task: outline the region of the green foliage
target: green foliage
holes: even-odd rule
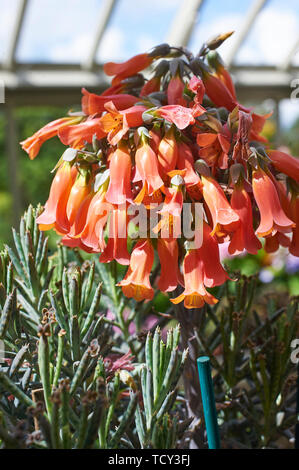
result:
[[[273,293],[261,298],[255,277],[249,278],[243,276],[234,284],[226,285],[221,301],[216,309],[208,306],[200,328],[196,329],[196,336],[201,352],[210,356],[213,368],[216,372],[214,379],[216,399],[219,405],[223,436],[227,446],[238,447],[242,446],[255,448],[264,446],[275,447],[287,442],[293,434],[296,418],[296,391],[295,387],[296,370],[290,359],[292,340],[299,335],[298,298],[284,299]]]
[[[283,138],[284,144],[288,146],[290,149],[293,155],[299,157],[299,146],[298,137],[299,123],[299,119],[297,119],[290,129],[286,132]]]
[[[55,165],[59,157],[63,152],[65,148],[57,138],[52,140],[50,147],[45,143],[40,152],[36,160],[32,162],[21,148],[19,142],[14,143],[16,147],[18,156],[18,169],[17,173],[18,185],[22,196],[20,201],[22,212],[31,203],[35,206],[40,202],[44,203],[47,200],[50,184],[49,174]],[[5,139],[6,135],[6,117],[4,113],[0,113],[0,120],[0,211],[1,215],[0,224],[0,249],[2,248],[4,240],[6,243],[11,241],[11,227],[13,224],[13,204],[10,185],[8,166],[8,158],[7,147]],[[29,136],[33,135],[36,131],[51,121],[65,115],[67,110],[62,108],[39,107],[35,108],[29,107],[16,109],[14,116],[18,135],[18,141],[25,140]],[[34,179],[32,176],[34,170]]]
[[[178,346],[180,334],[179,327],[169,330],[166,344],[162,342],[160,330],[156,329],[153,340],[150,332],[146,340],[146,356],[140,340],[129,333],[129,325],[136,317],[136,307],[132,305],[128,320],[123,314],[126,304],[121,299],[109,268],[89,260],[83,260],[78,252],[59,247],[54,256],[48,257],[48,239],[38,228],[35,219],[41,209],[30,208],[21,220],[19,232],[13,230],[14,248],[7,246],[0,256],[0,338],[4,340],[6,361],[0,372],[0,441],[3,448],[105,448],[176,447],[190,421],[183,421],[176,388],[187,352],[179,353]],[[115,321],[109,320],[106,315],[107,305],[115,314]],[[117,326],[123,330],[123,337],[116,336],[113,329]],[[136,350],[135,362],[130,354],[129,345]]]

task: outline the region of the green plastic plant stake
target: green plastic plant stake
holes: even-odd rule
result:
[[[210,359],[206,356],[202,356],[197,359],[199,377],[203,407],[205,421],[208,441],[209,449],[220,449],[220,439],[218,426],[217,419],[217,415],[214,394],[212,378],[211,374]]]

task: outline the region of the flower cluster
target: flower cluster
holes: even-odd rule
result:
[[[175,48],[165,44],[158,46],[148,53],[140,54],[121,64],[108,63],[103,67],[106,74],[113,77],[111,87],[98,96],[83,89],[82,111],[52,122],[21,144],[31,159],[35,158],[43,142],[56,135],[68,148],[58,163],[48,200],[38,222],[41,230],[53,229],[62,236],[62,244],[100,254],[100,261],[106,263],[114,260],[129,267],[125,277],[119,284],[125,295],[139,301],[153,298],[154,292],[150,277],[156,253],[161,265],[158,287],[162,292],[173,292],[180,284],[184,289],[178,297],[171,299],[175,304],[183,300],[186,308],[200,307],[205,303],[214,304],[218,301],[207,289],[223,284],[229,278],[220,261],[218,245],[229,241],[229,254],[234,255],[246,251],[255,255],[262,246],[262,238],[266,252],[274,252],[281,245],[287,247],[292,255],[299,257],[299,160],[285,153],[273,149],[261,133],[268,115],[260,116],[238,103],[233,82],[216,49],[228,35],[222,35],[205,45],[196,58],[184,48]],[[177,236],[174,227],[185,203],[190,203],[192,211],[197,203],[203,204],[202,245],[194,248],[190,240]],[[130,224],[133,218],[128,209],[133,203],[144,206],[149,218],[151,204],[163,204],[158,224],[136,241],[130,237]],[[168,237],[162,234],[165,223],[168,227]],[[147,68],[145,77],[141,72]]]

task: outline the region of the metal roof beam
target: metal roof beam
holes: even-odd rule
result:
[[[181,2],[181,6],[179,7],[176,15],[174,19],[169,32],[167,36],[167,42],[172,46],[187,46],[189,42],[197,17],[199,11],[203,3],[203,0],[186,0]]]
[[[236,57],[238,52],[248,35],[257,17],[257,16],[268,0],[253,0],[252,4],[247,14],[246,13],[246,18],[243,26],[239,33],[236,36],[236,41],[232,44],[229,55],[226,61],[227,65],[230,66],[232,65]]]
[[[92,88],[95,93],[103,91],[104,88],[108,86],[107,80],[100,66],[96,73],[79,69],[61,70],[49,70],[45,74],[45,69],[37,70],[28,70],[25,66],[19,68],[16,72],[4,71],[0,71],[0,80],[4,81],[6,90],[6,101],[8,104],[12,100],[16,106],[25,105],[47,105],[64,106],[68,107],[71,104],[79,104],[81,97],[81,87]],[[256,100],[262,100],[273,97],[277,99],[289,98],[290,94],[290,83],[293,78],[299,75],[299,67],[292,67],[286,71],[280,71],[275,67],[234,67],[231,69],[235,79],[239,99],[244,102],[249,99]]]
[[[19,0],[19,5],[18,5],[15,17],[15,22],[10,42],[7,49],[7,55],[3,63],[3,68],[10,69],[14,68],[15,60],[15,56],[23,23],[25,15],[26,9],[28,5],[29,0]]]
[[[102,8],[101,9],[99,20],[97,28],[90,51],[87,55],[85,60],[83,61],[81,65],[84,70],[91,70],[95,64],[95,60],[98,49],[99,46],[105,32],[113,11],[118,0],[105,0]]]

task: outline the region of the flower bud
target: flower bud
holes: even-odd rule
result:
[[[229,31],[229,32],[218,35],[212,38],[206,43],[207,47],[211,50],[217,49],[222,43],[234,33],[234,31]]]
[[[152,49],[151,50],[148,55],[151,57],[158,58],[158,57],[167,56],[170,52],[170,46],[166,43],[164,43],[157,46]]]

